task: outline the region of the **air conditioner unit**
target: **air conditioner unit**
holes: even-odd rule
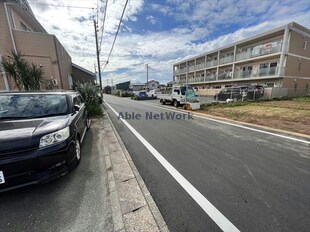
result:
[[[53,79],[51,80],[53,85],[58,85],[58,80],[57,79]]]

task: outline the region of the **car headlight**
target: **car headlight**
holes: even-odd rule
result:
[[[63,129],[46,135],[41,138],[40,140],[40,144],[39,146],[40,148],[52,145],[63,141],[70,137],[70,131],[69,127],[67,127]]]

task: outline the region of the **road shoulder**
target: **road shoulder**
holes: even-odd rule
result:
[[[102,119],[103,119],[103,128],[104,134],[103,138],[105,159],[109,185],[109,193],[112,211],[112,215],[114,227],[114,231],[169,231],[165,222],[160,212],[132,160],[130,155],[127,150],[106,111]]]

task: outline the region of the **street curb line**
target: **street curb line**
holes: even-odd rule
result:
[[[138,186],[146,202],[147,207],[151,214],[158,228],[157,232],[158,231],[161,231],[168,232],[169,230],[156,204],[150,193],[147,188],[134,163],[133,162],[131,157],[123,142],[114,125],[108,113],[106,112],[105,114],[107,117],[115,135],[121,147],[127,161],[131,169],[138,184]],[[116,186],[112,184],[111,188],[116,190],[117,188],[117,183],[115,183],[115,179],[114,178],[114,183]],[[122,214],[121,209],[119,212],[115,212],[115,217],[120,217],[119,214]],[[125,228],[124,218],[123,216],[125,215],[122,215],[124,228]],[[116,204],[120,205],[120,203],[119,198],[116,203]],[[109,189],[110,187],[110,181],[109,183]]]
[[[112,217],[114,231],[120,232],[125,230],[124,222],[122,213],[118,194],[116,190],[116,184],[115,177],[113,172],[111,158],[107,147],[104,147],[103,151],[105,158],[106,169],[107,173],[108,183],[109,192]],[[102,122],[104,125],[104,118],[107,114],[103,114],[102,118]]]

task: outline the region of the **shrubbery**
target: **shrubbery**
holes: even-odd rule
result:
[[[90,116],[93,116],[102,115],[103,111],[101,106],[102,100],[100,96],[100,90],[97,86],[90,82],[85,82],[87,83],[78,83],[78,90],[85,101],[86,107],[87,110]]]

